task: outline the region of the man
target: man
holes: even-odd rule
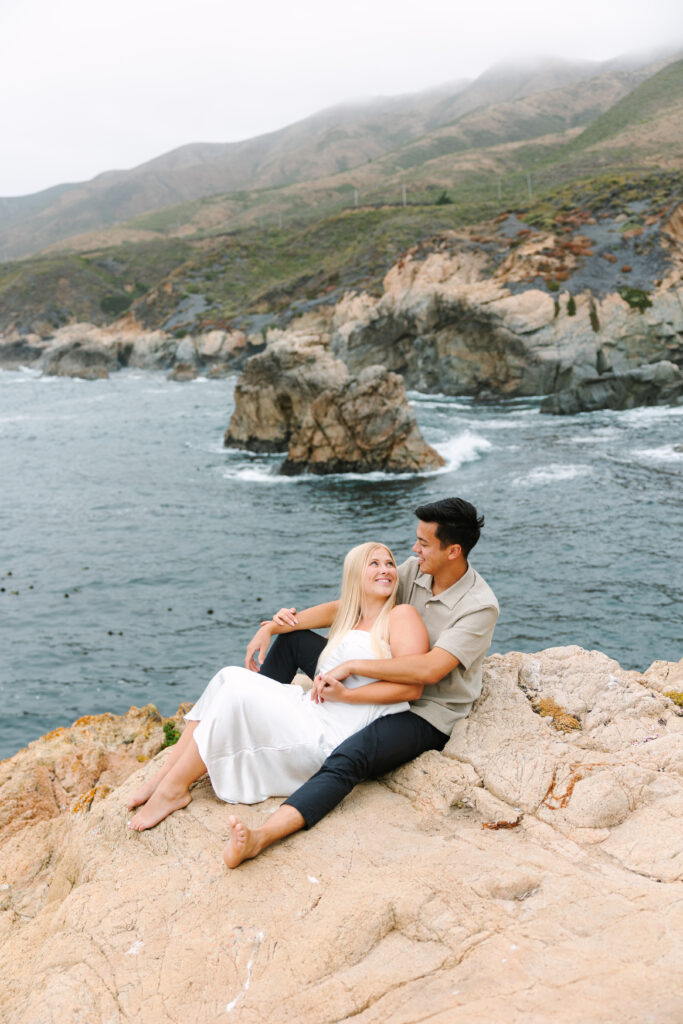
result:
[[[481,689],[482,662],[490,645],[499,607],[492,590],[468,563],[468,554],[478,541],[484,520],[470,503],[459,498],[450,498],[417,507],[417,538],[413,550],[416,555],[399,566],[398,603],[410,603],[419,611],[429,634],[431,648],[428,653],[380,660],[355,660],[344,663],[314,682],[315,699],[334,699],[335,690],[350,673],[393,682],[423,685],[423,695],[411,704],[411,710],[382,717],[349,738],[332,752],[319,771],[292,795],[259,828],[249,829],[235,816],[230,817],[231,836],[223,856],[229,868],[257,855],[273,842],[305,827],[310,828],[341,801],[358,782],[387,772],[431,749],[443,750],[456,720],[467,716]],[[257,651],[263,674],[288,684],[300,667],[313,678],[318,658],[327,641],[310,630],[330,626],[337,609],[337,602],[329,602],[298,613],[288,608],[258,630],[247,649],[246,667],[259,672],[255,657]],[[278,636],[268,656],[264,657],[273,635]]]

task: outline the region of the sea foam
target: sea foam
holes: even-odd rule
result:
[[[571,465],[551,464],[543,467],[539,467],[524,475],[514,478],[512,482],[514,486],[532,486],[549,484],[572,480],[578,477],[591,475],[591,468],[586,465]]]
[[[222,474],[225,479],[238,479],[245,482],[270,484],[279,483],[321,483],[324,479],[373,482],[389,481],[447,474],[456,470],[464,464],[479,459],[483,453],[493,448],[491,442],[484,437],[467,430],[458,436],[442,442],[435,442],[433,446],[445,460],[445,467],[420,473],[393,473],[381,471],[361,473],[328,474],[321,476],[314,474],[305,474],[291,477],[278,474],[280,462],[273,466],[273,457],[258,456],[259,462],[244,466],[245,452],[235,449],[224,449],[225,452],[237,457],[235,462],[223,468]]]

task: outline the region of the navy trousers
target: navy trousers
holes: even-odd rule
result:
[[[284,801],[300,812],[307,828],[312,827],[345,797],[357,783],[385,773],[431,749],[442,750],[449,737],[414,712],[407,711],[381,717],[348,738],[332,752],[319,770],[293,794]],[[276,637],[261,669],[264,675],[288,684],[299,669],[313,677],[319,656],[326,643],[325,639],[312,631],[302,630]]]

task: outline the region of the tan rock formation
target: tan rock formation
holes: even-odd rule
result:
[[[416,472],[436,469],[445,464],[441,456],[423,440],[400,377],[377,366],[370,366],[357,377],[350,377],[344,364],[332,356],[317,334],[288,331],[270,343],[266,351],[249,360],[235,390],[235,408],[225,439],[225,446],[240,447],[259,452],[289,452],[281,470],[284,474],[356,472]]]
[[[143,763],[158,753],[165,741],[164,721],[174,727],[182,720],[181,709],[173,718],[164,720],[152,704],[142,708],[131,707],[125,717],[109,714],[84,716],[68,728],[59,727],[0,763],[0,842],[29,825],[50,819],[73,809],[85,810],[87,804],[102,798],[118,786]]]
[[[683,788],[681,782],[683,716],[659,690],[680,685],[683,664],[655,663],[646,673],[628,672],[600,653],[560,647],[536,654],[495,655],[486,662],[484,690],[469,719],[459,722],[444,753],[429,753],[382,780],[361,786],[314,830],[293,837],[230,873],[219,860],[229,808],[218,802],[205,781],[195,785],[193,802],[149,833],[126,831],[125,797],[167,754],[143,765],[109,795],[12,834],[0,849],[1,1015],[10,1024],[68,1024],[80,1020],[100,1024],[169,1024],[180,1020],[323,1024],[352,1020],[357,1024],[449,1024],[461,1020],[515,1024],[614,1024],[677,1024],[683,1015],[683,998],[677,980],[683,942]],[[577,718],[581,728],[561,733],[554,718],[533,711],[545,699]],[[249,822],[257,822],[278,803],[274,800],[243,810]],[[40,742],[23,777],[28,793],[39,757]]]
[[[377,366],[371,366],[336,389],[326,389],[307,407],[303,421],[292,434],[287,457],[280,471],[288,475],[303,473],[390,472],[421,472],[438,469],[445,464],[444,459],[425,442],[417,425],[414,412],[408,403],[402,378]]]
[[[463,394],[497,393],[503,395],[548,394],[605,371],[624,372],[646,362],[683,359],[683,290],[680,271],[676,266],[650,297],[652,306],[640,312],[614,291],[601,299],[584,290],[573,296],[575,312],[570,312],[570,292],[560,290],[553,295],[534,286],[515,292],[514,285],[539,275],[539,252],[552,245],[552,236],[538,235],[521,245],[492,272],[483,253],[462,248],[461,240],[423,259],[409,254],[395,265],[385,277],[383,295],[375,301],[368,296],[348,296],[337,306],[331,343],[333,352],[354,372],[377,361],[403,375],[408,386],[421,390]],[[562,256],[562,265],[572,270],[577,259],[569,249]],[[679,213],[671,217],[668,229],[673,246]]]
[[[247,337],[243,332],[235,330],[213,330],[179,339],[161,330],[145,330],[129,315],[109,326],[101,327],[85,322],[73,323],[58,329],[50,338],[41,338],[37,335],[23,335],[15,331],[0,339],[0,365],[13,369],[23,365],[38,364],[46,373],[73,376],[104,376],[126,366],[144,369],[169,369],[180,363],[188,363],[204,370],[233,371],[241,366],[244,360],[264,347],[264,342],[260,335]]]

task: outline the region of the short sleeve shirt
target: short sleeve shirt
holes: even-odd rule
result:
[[[423,717],[442,732],[449,734],[457,720],[468,715],[474,702],[481,693],[483,660],[490,646],[499,610],[495,594],[483,579],[470,565],[460,580],[438,595],[432,593],[433,577],[420,572],[417,558],[410,558],[399,566],[398,602],[411,604],[420,614],[428,631],[431,647],[440,647],[457,658],[459,664],[437,684],[425,686],[422,697],[411,703],[411,711]]]

